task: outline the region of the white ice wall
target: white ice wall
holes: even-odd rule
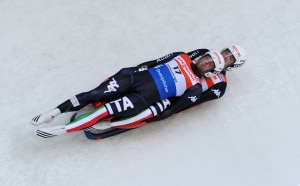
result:
[[[26,1],[2,0],[0,4],[0,84],[1,128],[0,185],[28,185],[32,186],[47,185],[129,185],[161,185],[258,186],[297,186],[300,182],[300,161],[299,93],[300,87],[297,74],[300,70],[298,60],[300,24],[300,1],[295,0],[225,1],[169,0],[165,1],[151,0],[137,1],[75,0],[71,1],[31,0]],[[198,48],[220,49],[232,43],[238,43],[246,49],[248,56],[247,64],[240,69],[228,73],[228,86],[226,94],[222,99],[206,103],[199,107],[172,117],[155,125],[151,125],[102,141],[88,141],[81,132],[66,135],[51,139],[40,139],[32,134],[34,126],[30,125],[30,120],[35,115],[49,110],[73,95],[93,88],[105,78],[124,66],[132,66],[144,61],[157,58],[174,51],[188,51]],[[54,121],[52,125],[66,122],[71,114],[65,114]]]

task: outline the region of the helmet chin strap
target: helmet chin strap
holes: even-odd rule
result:
[[[214,68],[207,70],[201,73],[205,76],[208,77],[210,73],[213,73],[213,70]]]

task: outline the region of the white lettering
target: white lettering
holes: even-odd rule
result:
[[[129,108],[134,108],[134,106],[131,101],[130,101],[128,97],[125,96],[123,99],[123,104],[124,110],[128,110],[126,109],[128,108],[131,107]]]
[[[122,109],[120,105],[119,101],[121,101],[121,99],[116,100],[111,102],[112,104],[113,102],[116,106],[119,113],[120,111],[121,113]]]
[[[126,97],[124,97],[120,99],[115,100],[110,102],[110,104],[115,104],[116,107],[118,112],[126,111],[129,108],[134,108],[134,105],[133,104],[128,97],[124,96]],[[122,103],[123,105],[120,104]]]
[[[158,59],[157,62],[163,61],[164,60],[172,55],[173,54],[167,54],[167,55]]]
[[[160,78],[160,79],[162,82],[164,86],[165,92],[169,92],[167,83],[164,78],[164,77],[159,68],[155,70],[157,71],[157,72]]]

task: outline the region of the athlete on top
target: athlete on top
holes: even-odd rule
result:
[[[155,60],[143,63],[135,67],[121,69],[118,73],[108,79],[93,90],[76,95],[58,106],[53,110],[44,114],[39,115],[33,118],[32,123],[38,125],[50,121],[59,114],[71,111],[77,111],[90,103],[101,102],[107,102],[93,111],[80,116],[74,121],[64,125],[36,130],[35,133],[42,137],[50,137],[74,131],[85,129],[87,130],[97,128],[104,129],[117,126],[126,128],[142,126],[145,123],[164,119],[178,112],[199,104],[203,102],[222,97],[226,88],[226,76],[225,71],[240,66],[245,62],[245,52],[239,45],[234,45],[221,51],[221,54],[215,51],[210,51],[206,49],[199,49],[188,53],[180,52],[176,52]],[[95,124],[108,118],[113,118],[110,122]],[[124,120],[124,117],[133,116]],[[223,69],[225,64],[225,70]]]

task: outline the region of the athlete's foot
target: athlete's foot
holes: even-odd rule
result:
[[[48,123],[52,121],[57,115],[61,114],[61,111],[57,108],[49,112],[42,114],[39,115],[33,118],[32,121],[31,121],[33,125],[37,126],[43,123]]]
[[[34,133],[36,135],[44,138],[48,138],[60,135],[67,133],[65,127],[65,125],[60,125],[62,126],[57,126],[45,128],[35,130]]]

